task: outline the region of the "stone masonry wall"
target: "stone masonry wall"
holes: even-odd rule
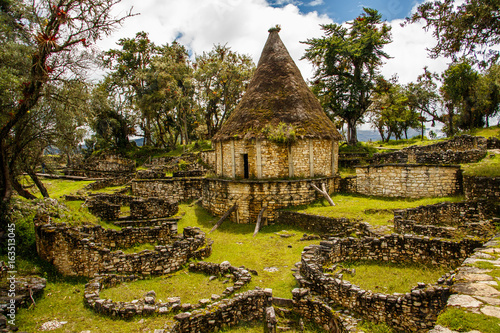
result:
[[[464,176],[463,183],[464,191],[466,200],[489,200],[495,202],[500,202],[500,177],[484,177],[468,176]]]
[[[344,326],[337,313],[325,302],[317,297],[310,297],[308,289],[296,288],[292,290],[293,300],[293,310],[303,319],[310,322],[314,322],[321,327],[327,332],[336,332],[340,333],[349,332]]]
[[[296,227],[313,232],[331,235],[337,237],[348,237],[354,234],[366,236],[374,236],[374,233],[370,229],[370,224],[357,221],[351,221],[346,218],[335,218],[313,215],[290,211],[279,210],[279,216],[276,222],[282,224]]]
[[[312,183],[321,188],[321,183],[326,183],[326,188],[329,193],[338,191],[339,177],[337,177],[303,180],[287,180],[265,181],[248,180],[246,181],[236,181],[220,179],[213,179],[209,178],[205,180],[203,191],[203,207],[215,215],[221,216],[236,203],[238,206],[237,213],[231,215],[231,220],[240,223],[255,223],[258,215],[263,207],[267,207],[264,217],[267,218],[267,222],[272,222],[276,220],[278,209],[286,207],[307,204],[312,202],[322,197],[309,185]]]
[[[415,165],[387,164],[389,165],[369,166],[356,168],[356,188],[358,193],[368,195],[390,197],[407,197],[411,198],[452,196],[462,193],[462,174],[459,166]]]
[[[130,212],[133,219],[152,219],[168,217],[175,215],[178,211],[178,201],[171,201],[164,198],[150,197],[148,198],[139,198],[132,201],[130,205]]]
[[[305,248],[302,255],[299,283],[330,299],[337,304],[356,312],[364,318],[378,322],[385,322],[399,330],[408,331],[421,331],[433,327],[438,314],[445,307],[450,291],[448,286],[444,285],[453,283],[453,277],[440,279],[436,285],[422,285],[405,294],[394,294],[390,295],[364,290],[344,280],[324,274],[323,269],[324,265],[347,261],[369,260],[399,262],[415,262],[436,265],[459,265],[481,242],[468,239],[458,242],[446,241],[421,237],[394,235],[378,238],[368,238],[356,239],[352,238],[336,239],[326,242],[321,242],[321,246],[310,246]]]
[[[234,147],[234,174],[236,178],[244,178],[244,154],[248,155],[249,178],[289,178],[291,174],[295,177],[304,178],[314,176],[331,176],[337,172],[338,164],[338,143],[334,144],[331,140],[307,139],[300,139],[289,146],[285,144],[279,144],[266,140],[237,140],[221,142],[216,142],[216,174],[221,177],[233,178],[233,145]],[[259,175],[257,145],[260,145],[260,149],[261,177]],[[310,148],[312,149],[313,157],[313,176],[311,173]],[[289,162],[289,156],[290,152],[292,156],[292,163]],[[332,167],[332,153],[335,157],[333,160],[334,165]]]
[[[483,137],[479,137],[467,135],[464,135],[448,140],[425,146],[411,146],[395,152],[375,154],[371,160],[371,164],[406,163],[429,164],[457,164],[477,162],[485,157],[487,153],[488,140]]]
[[[177,228],[175,223],[165,223],[161,226],[141,228],[128,227],[121,231],[105,230],[99,226],[91,227],[71,228],[64,225],[36,224],[35,227],[37,250],[40,257],[52,263],[61,274],[73,276],[83,276],[92,277],[96,274],[109,273],[155,275],[166,274],[178,270],[192,257],[202,258],[211,254],[211,243],[205,239],[205,234],[197,228],[185,228],[182,237],[176,237],[174,232]],[[113,249],[145,243],[162,243],[166,245],[156,246],[154,251],[147,250],[133,254],[125,254],[121,251],[111,251]]]
[[[211,169],[215,170],[216,166],[216,154],[214,148],[213,150],[209,150],[203,151],[200,152],[200,157],[203,162],[208,165]]]
[[[202,195],[202,191],[204,178],[198,177],[192,178],[176,178],[154,179],[147,180],[143,179],[137,179],[132,181],[132,192],[134,196],[149,197],[155,197],[166,198],[170,200],[182,202],[200,198]]]
[[[489,238],[494,233],[496,220],[495,221],[494,216],[499,214],[499,208],[489,202],[466,201],[464,202],[452,203],[448,202],[402,210],[396,210],[394,213],[394,224],[395,230],[399,233],[412,233],[435,237],[452,238],[461,235],[472,235],[483,238]]]

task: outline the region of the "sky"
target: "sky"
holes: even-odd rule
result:
[[[306,81],[314,76],[312,65],[306,60],[301,60],[307,46],[300,42],[308,39],[323,36],[320,24],[335,23],[341,24],[352,20],[361,14],[363,6],[377,9],[392,28],[393,42],[383,48],[392,58],[387,60],[382,69],[382,74],[387,77],[397,75],[401,83],[408,83],[416,80],[419,74],[423,73],[424,66],[428,66],[429,70],[440,73],[446,69],[449,60],[442,58],[433,60],[429,58],[426,48],[432,47],[436,42],[431,33],[423,31],[422,24],[414,24],[403,27],[399,26],[423,0],[273,0],[124,0],[114,7],[114,15],[122,16],[131,8],[137,15],[126,20],[122,27],[96,45],[102,50],[119,47],[115,43],[121,38],[133,38],[138,31],[148,32],[150,40],[159,46],[176,40],[188,48],[193,57],[209,51],[217,44],[225,44],[235,52],[250,55],[257,64],[268,35],[268,29],[278,24],[282,26],[280,36]]]

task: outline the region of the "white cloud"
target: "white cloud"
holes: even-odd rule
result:
[[[426,65],[429,71],[440,73],[446,69],[450,60],[442,57],[435,59],[429,58],[427,49],[432,47],[436,44],[436,40],[432,35],[431,31],[424,31],[422,23],[415,23],[401,27],[402,20],[394,20],[390,22],[392,29],[393,42],[384,47],[384,51],[389,54],[392,58],[387,60],[382,69],[382,74],[386,77],[397,75],[401,83],[405,84],[416,80],[419,75],[423,73],[423,69]]]
[[[281,24],[280,36],[306,79],[312,74],[312,66],[305,60],[299,61],[306,49],[306,45],[299,43],[310,38],[321,36],[320,24],[330,23],[331,19],[326,16],[313,12],[306,14],[301,13],[295,5],[289,4],[280,8],[273,8],[264,0],[186,0],[143,0],[139,2],[132,0],[124,0],[117,8],[117,13],[123,13],[134,4],[134,11],[142,14],[126,20],[123,27],[110,38],[98,44],[101,49],[117,48],[116,42],[120,38],[133,38],[138,31],[145,31],[149,33],[149,38],[157,44],[170,43],[179,36],[178,41],[189,48],[195,55],[211,50],[214,44],[226,44],[237,52],[250,55],[257,63],[268,35],[267,30],[277,24]]]
[[[299,60],[304,54],[307,45],[299,43],[310,38],[323,36],[319,25],[333,22],[327,16],[312,12],[307,14],[301,13],[295,5],[291,4],[278,8],[272,8],[266,0],[143,0],[139,2],[132,0],[123,0],[115,9],[116,15],[122,15],[133,5],[134,11],[141,14],[127,20],[122,28],[111,37],[97,44],[103,50],[115,48],[119,38],[133,38],[138,31],[148,32],[150,39],[159,45],[173,42],[177,37],[179,42],[185,45],[196,55],[211,50],[214,44],[226,44],[237,52],[250,55],[257,63],[268,35],[267,30],[279,23],[282,28],[280,35],[291,55],[300,69],[305,79],[311,79],[313,71],[311,64],[305,60]],[[394,58],[387,60],[381,72],[387,77],[397,74],[403,84],[414,80],[423,72],[423,67],[427,65],[431,71],[442,72],[447,66],[447,59],[431,60],[425,48],[432,47],[435,41],[430,32],[425,32],[419,23],[400,28],[401,19],[388,22],[392,25],[393,42],[385,47],[385,51]],[[324,0],[312,0],[309,4],[318,3]],[[277,0],[286,3],[296,0]]]
[[[315,0],[311,1],[309,4],[308,2],[308,6],[313,6],[311,7],[319,6],[324,4],[324,1],[322,0]]]

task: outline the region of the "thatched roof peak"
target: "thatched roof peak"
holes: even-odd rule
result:
[[[265,129],[270,127],[274,128],[282,123],[293,129],[297,137],[340,139],[340,135],[332,122],[324,112],[317,98],[308,87],[301,74],[279,36],[280,27],[269,28],[269,36],[261,55],[257,68],[245,94],[241,101],[226,122],[213,138],[214,141],[224,141],[232,138],[247,139],[262,138],[266,137]]]

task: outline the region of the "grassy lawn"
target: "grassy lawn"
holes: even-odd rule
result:
[[[392,225],[393,214],[393,210],[410,208],[442,202],[456,202],[463,201],[464,197],[452,197],[434,198],[412,199],[372,197],[350,194],[335,194],[331,196],[336,206],[329,206],[325,200],[316,202],[306,207],[293,208],[292,210],[297,211],[302,213],[318,215],[335,218],[345,217],[349,219],[358,220],[369,223],[373,225]]]
[[[449,307],[438,317],[437,323],[450,329],[461,332],[466,332],[474,330],[484,333],[496,333],[500,332],[500,319],[482,314],[477,314],[464,311],[465,310]]]
[[[439,278],[447,272],[450,271],[450,267],[430,266],[413,263],[401,264],[371,261],[362,261],[358,262],[348,262],[340,263],[346,268],[355,269],[355,276],[344,273],[344,280],[348,281],[353,284],[357,285],[363,289],[389,294],[398,293],[407,293],[420,282],[431,284],[436,283]]]
[[[491,154],[489,153],[486,158],[476,163],[465,164],[461,165],[464,175],[471,176],[496,177],[500,177],[500,154]]]
[[[305,243],[298,240],[303,233],[300,229],[289,229],[285,232],[281,226],[266,227],[254,238],[252,237],[254,225],[240,225],[227,222],[209,236],[214,241],[213,255],[205,260],[217,263],[227,260],[234,266],[242,266],[257,270],[259,276],[253,276],[250,284],[244,287],[241,291],[253,289],[257,286],[264,288],[273,288],[273,296],[291,298],[291,290],[297,286],[291,270],[296,262],[300,261],[300,255],[304,246],[320,242],[309,241]],[[53,266],[38,260],[32,260],[24,266],[28,269],[38,266],[48,280],[47,287],[41,299],[37,301],[37,307],[30,309],[21,309],[18,314],[16,323],[24,330],[34,332],[45,322],[52,320],[67,321],[68,323],[54,332],[80,332],[86,330],[94,332],[151,332],[155,329],[162,328],[169,317],[154,316],[124,321],[101,316],[86,308],[83,303],[83,294],[84,286],[88,279],[65,278],[54,272]],[[220,280],[208,281],[208,276],[197,273],[192,273],[182,270],[170,278],[160,277],[125,284],[103,291],[103,295],[117,301],[124,301],[142,297],[147,291],[156,290],[158,300],[180,295],[182,302],[195,302],[203,298],[210,298],[211,294],[219,293],[233,282],[224,285]],[[207,233],[217,220],[200,207],[183,204],[180,208],[185,214],[179,223],[179,233],[185,226],[197,226]],[[243,324],[227,332],[262,332],[262,324],[253,325]],[[282,238],[276,233],[296,234],[288,238]],[[279,270],[275,272],[263,271],[267,267],[275,267]],[[305,332],[318,332],[312,327]],[[135,249],[140,250],[152,247],[147,246]]]

